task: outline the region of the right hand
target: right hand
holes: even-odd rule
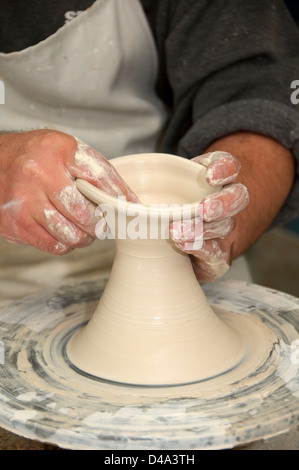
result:
[[[108,161],[98,152],[82,142],[71,136],[62,132],[45,129],[20,133],[0,134],[0,237],[14,243],[31,245],[43,251],[59,255],[65,254],[77,247],[85,247],[92,243],[95,238],[95,227],[98,220],[95,216],[96,207],[79,192],[75,184],[75,178],[82,178],[114,196],[124,195],[129,201],[138,202],[137,198]]]
[[[215,151],[194,158],[193,160],[207,168],[206,175],[207,182],[212,186],[222,188],[217,192],[206,197],[201,201],[203,224],[196,225],[196,220],[191,220],[182,222],[174,222],[170,228],[170,234],[173,238],[177,233],[182,234],[180,238],[174,240],[177,247],[190,255],[194,271],[198,280],[204,282],[212,281],[222,276],[230,267],[232,260],[232,247],[235,235],[235,216],[241,212],[249,203],[249,196],[247,188],[243,184],[234,182],[240,171],[240,164],[237,158],[227,152]],[[201,230],[201,226],[203,232],[200,247],[196,241],[197,229]]]

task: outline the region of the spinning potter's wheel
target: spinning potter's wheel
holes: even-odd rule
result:
[[[116,253],[110,278],[106,285],[91,283],[71,285],[34,295],[7,307],[0,312],[2,357],[0,388],[0,426],[27,437],[74,449],[178,449],[227,448],[285,432],[299,416],[298,370],[299,366],[298,300],[277,292],[244,283],[216,282],[201,288],[194,275],[189,256],[176,249],[172,242],[162,236],[139,238],[118,236],[116,240]],[[158,193],[160,202],[179,202],[171,213],[171,220],[179,220],[184,202],[194,211],[202,198],[211,191],[198,164],[168,155],[142,155],[118,158],[113,162],[123,177],[146,204]],[[113,207],[119,228],[123,208],[116,199],[83,182],[78,182],[80,190],[107,211]],[[148,206],[138,207],[138,223],[151,220]],[[160,207],[153,212],[160,231],[166,209]],[[126,230],[137,225],[131,211],[126,224]]]
[[[5,362],[0,367],[0,426],[8,430],[28,438],[54,444],[63,448],[76,449],[215,449],[228,448],[277,435],[288,430],[299,418],[299,358],[298,349],[299,327],[299,300],[285,294],[258,286],[235,281],[218,281],[204,287],[205,293],[214,310],[220,315],[232,311],[241,318],[251,316],[260,321],[274,332],[276,338],[269,355],[258,369],[246,377],[240,378],[236,370],[226,374],[226,380],[220,377],[186,386],[154,388],[131,386],[98,380],[78,372],[70,365],[65,353],[65,349],[70,337],[87,322],[98,304],[104,286],[94,283],[72,284],[56,290],[48,290],[9,305],[1,311],[1,323],[2,341],[5,347]]]

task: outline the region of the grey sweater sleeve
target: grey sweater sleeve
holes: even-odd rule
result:
[[[143,3],[156,39],[160,60],[159,92],[170,108],[170,118],[164,141],[164,151],[176,153],[186,157],[191,158],[204,152],[208,145],[215,140],[236,131],[243,130],[266,135],[272,137],[292,151],[297,161],[297,170],[296,181],[289,197],[277,218],[276,223],[282,224],[299,215],[299,105],[291,104],[291,82],[299,78],[299,31],[281,0],[181,0],[144,1]]]

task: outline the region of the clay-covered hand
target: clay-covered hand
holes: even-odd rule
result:
[[[59,255],[64,254],[77,247],[84,247],[90,244],[95,238],[95,227],[98,220],[95,216],[95,206],[82,195],[76,187],[75,182],[76,178],[82,178],[114,196],[123,195],[129,200],[136,202],[136,197],[107,160],[95,150],[72,136],[61,132],[49,130],[38,130],[21,133],[0,134],[0,237],[12,242],[20,244],[29,244],[43,251]]]
[[[170,228],[170,235],[179,249],[191,255],[193,267],[198,280],[205,282],[211,281],[221,276],[229,269],[231,262],[231,251],[234,238],[235,216],[247,206],[249,201],[248,189],[242,184],[234,182],[240,172],[240,163],[236,158],[227,152],[215,151],[193,158],[194,161],[206,167],[206,180],[212,187],[219,187],[219,191],[208,196],[201,201],[202,217],[182,222],[174,222]]]

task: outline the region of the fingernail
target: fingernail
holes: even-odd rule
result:
[[[210,198],[211,199],[207,199],[204,203],[204,215],[203,213],[204,220],[208,221],[223,217],[223,205],[221,200],[220,199],[216,199]]]

